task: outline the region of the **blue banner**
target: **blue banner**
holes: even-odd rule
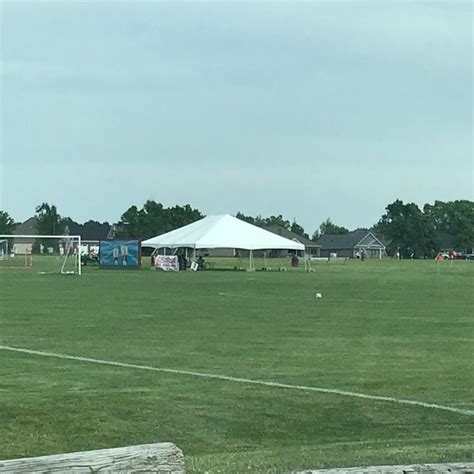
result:
[[[141,251],[140,242],[137,240],[107,240],[105,241],[100,241],[99,248],[99,263],[102,268],[127,269],[136,269],[141,268]]]

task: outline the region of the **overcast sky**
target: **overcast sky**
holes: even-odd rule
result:
[[[1,138],[0,207],[19,221],[33,215],[35,206],[44,201],[56,204],[60,213],[81,222],[90,218],[115,222],[129,206],[153,199],[169,205],[189,203],[206,214],[282,214],[291,221],[294,217],[311,234],[326,217],[349,228],[373,225],[395,198],[418,203],[473,198],[472,108],[473,104],[472,2],[375,1],[369,2],[95,2],[47,2],[1,1]]]

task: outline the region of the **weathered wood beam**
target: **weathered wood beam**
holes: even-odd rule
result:
[[[172,443],[157,443],[124,447],[37,457],[0,461],[0,473],[67,473],[124,472],[131,473],[144,472],[170,474],[185,474],[185,465],[183,452]]]
[[[444,474],[448,473],[453,474],[474,474],[474,462],[454,463],[436,464],[423,464],[403,465],[381,466],[372,466],[352,468],[342,468],[330,469],[314,470],[292,471],[292,474]]]

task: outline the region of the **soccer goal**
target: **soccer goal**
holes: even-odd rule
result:
[[[9,244],[7,239],[0,239],[0,261],[3,261],[6,257],[8,254],[8,252]]]
[[[81,275],[81,236],[61,235],[62,236],[53,235],[0,235],[0,271],[3,269],[30,269],[42,274],[51,274],[55,273],[77,275]]]

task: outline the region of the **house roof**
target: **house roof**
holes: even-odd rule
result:
[[[22,223],[17,223],[16,226],[15,231],[14,229],[13,234],[20,235],[37,235],[36,226],[36,222],[37,218],[35,217],[31,217]]]
[[[369,231],[356,245],[356,247],[364,247],[368,248],[381,247],[385,247],[384,242],[380,239],[382,238],[377,236],[371,231]]]
[[[344,234],[326,234],[321,236],[316,242],[316,244],[320,245],[322,250],[329,249],[329,250],[336,249],[354,249],[357,245],[361,246],[384,247],[384,245],[380,238],[376,236],[373,232],[368,229],[357,229],[357,230]]]
[[[68,235],[80,235],[83,240],[97,241],[106,239],[110,229],[110,225],[107,223],[101,223],[93,221],[89,221],[83,224],[79,224],[74,222],[67,224]],[[17,223],[13,235],[29,235],[33,236],[38,235],[36,228],[37,217],[31,217],[22,223]]]
[[[277,225],[273,225],[271,226],[265,227],[265,231],[266,230],[280,236],[291,240],[296,241],[302,244],[306,247],[319,247],[319,245],[312,241],[281,226]]]

